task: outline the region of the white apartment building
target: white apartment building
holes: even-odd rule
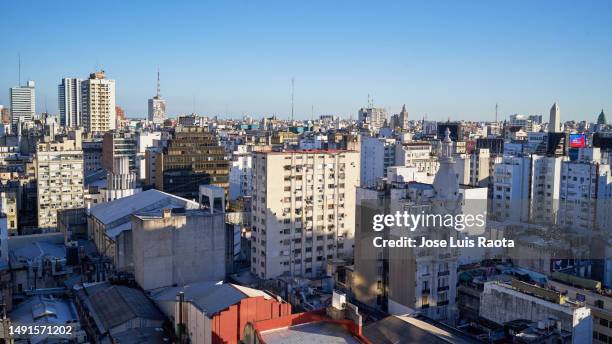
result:
[[[58,86],[58,106],[60,117],[60,124],[64,127],[76,128],[82,126],[82,91],[81,86],[82,80],[78,78],[63,78],[61,82]]]
[[[162,133],[157,131],[153,132],[137,132],[137,150],[135,160],[135,165],[137,173],[138,180],[145,180],[147,177],[146,173],[147,169],[146,165],[147,163],[146,156],[146,152],[148,148],[153,147],[157,147],[162,138]]]
[[[563,161],[561,165],[561,177],[560,202],[558,216],[558,224],[585,230],[592,230],[600,227],[605,229],[608,225],[610,196],[608,192],[612,183],[612,177],[609,165],[600,163],[599,148],[580,148],[579,159],[573,162]],[[591,151],[591,154],[581,154],[586,151]]]
[[[116,128],[115,87],[115,81],[105,78],[104,71],[91,73],[89,79],[82,81],[82,123],[85,131],[92,132],[107,132]]]
[[[234,152],[229,174],[229,199],[234,200],[240,197],[251,195],[253,171],[252,167],[253,163],[252,162],[253,158],[250,152],[240,148],[241,147],[247,148],[244,146],[240,146],[238,151]]]
[[[495,165],[493,177],[492,209],[494,218],[500,221],[529,221],[529,214],[531,159],[528,157],[504,156],[501,163]]]
[[[253,156],[253,183],[251,220],[252,226],[251,244],[252,248],[251,271],[261,278],[273,278],[284,274],[310,277],[324,274],[326,260],[352,256],[354,240],[355,208],[355,189],[359,184],[359,152],[335,150],[324,151],[255,152]]]
[[[561,163],[567,157],[556,157],[532,155],[531,172],[531,191],[530,214],[530,220],[536,223],[551,224],[556,224],[557,216],[559,209],[559,203],[561,179]]]
[[[60,210],[84,207],[83,151],[81,141],[81,131],[77,130],[70,133],[69,138],[59,142],[53,142],[41,143],[37,145],[36,159],[38,216],[38,227],[44,229],[57,228],[57,211]]]
[[[361,177],[361,186],[371,186],[375,185],[378,179],[387,176],[387,168],[396,165],[395,154],[395,149],[396,141],[393,139],[378,138],[366,136],[363,136],[361,142],[361,149],[360,147],[361,159],[360,171]]]
[[[25,86],[14,87],[10,89],[10,100],[11,122],[14,131],[15,130],[19,121],[24,122],[32,121],[35,115],[35,107],[36,103],[35,92],[35,81],[28,81]]]

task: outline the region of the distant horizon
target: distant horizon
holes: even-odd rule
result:
[[[36,81],[37,113],[58,114],[57,87],[63,77],[85,78],[96,70],[105,70],[108,78],[116,80],[116,102],[130,119],[146,116],[148,99],[155,95],[158,68],[161,75],[161,94],[167,103],[167,112],[173,115],[194,113],[225,118],[225,114],[291,117],[291,79],[295,78],[295,118],[305,120],[322,115],[335,115],[356,118],[358,109],[366,105],[371,96],[375,105],[395,115],[405,103],[411,118],[433,120],[494,121],[495,104],[499,104],[499,119],[506,119],[512,114],[538,114],[548,119],[548,109],[555,101],[560,103],[562,120],[595,122],[601,109],[612,109],[612,2],[600,0],[585,2],[543,0],[539,1],[495,2],[478,1],[468,2],[331,2],[317,1],[302,3],[237,1],[220,3],[182,2],[167,7],[165,3],[109,1],[95,6],[95,13],[110,15],[92,15],[93,5],[80,2],[11,2],[0,5],[4,17],[0,24],[0,104],[9,107],[9,88],[18,86],[18,56],[21,55],[21,82]]]

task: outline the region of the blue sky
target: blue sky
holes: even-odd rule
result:
[[[8,89],[18,83],[18,53],[22,58],[22,82],[31,78],[37,82],[37,111],[57,112],[57,85],[64,76],[85,77],[98,67],[117,82],[117,102],[129,116],[145,116],[147,99],[155,94],[157,67],[161,70],[162,91],[170,115],[193,112],[210,115],[274,114],[285,118],[290,113],[290,78],[295,77],[295,112],[297,118],[310,118],[313,105],[315,114],[336,114],[355,117],[358,108],[366,104],[368,95],[372,95],[375,104],[396,113],[404,102],[412,118],[482,120],[493,119],[495,103],[499,103],[500,116],[516,113],[547,114],[552,102],[559,101],[563,119],[594,120],[602,107],[612,113],[612,1],[370,1],[280,1],[276,2],[232,1],[195,2],[100,1],[93,5],[86,1],[0,1],[0,104],[8,104]]]

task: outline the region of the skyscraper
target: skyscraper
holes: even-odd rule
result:
[[[560,113],[559,107],[555,101],[550,110],[550,117],[548,127],[548,132],[561,132]]]
[[[16,127],[18,122],[31,121],[35,115],[35,81],[28,81],[25,86],[14,87],[10,89],[10,94],[11,122],[14,130]]]
[[[82,101],[81,86],[82,80],[77,78],[63,78],[61,82],[58,86],[58,100],[60,119],[60,123],[62,126],[74,128],[82,126]]]
[[[115,88],[115,81],[106,79],[104,71],[91,73],[89,79],[82,81],[81,87],[82,97],[82,124],[85,130],[89,132],[105,132],[116,128]]]
[[[165,119],[166,107],[165,100],[161,97],[160,90],[160,84],[159,73],[158,71],[157,84],[157,92],[156,96],[148,100],[148,120],[152,122],[157,125],[163,124]]]

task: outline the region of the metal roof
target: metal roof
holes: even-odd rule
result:
[[[90,286],[85,288],[93,309],[91,311],[95,313],[107,330],[111,329],[128,321],[136,318],[140,318],[163,321],[164,317],[151,300],[149,300],[141,290],[120,285],[111,285],[106,283]]]
[[[246,298],[262,296],[268,299],[273,297],[265,292],[259,290],[232,284],[224,284],[221,282],[198,282],[181,287],[172,287],[166,288],[152,296],[155,301],[175,301],[178,293],[182,291],[185,295],[185,301],[192,303],[209,317],[211,317],[223,310],[228,308]]]
[[[199,208],[199,203],[154,189],[152,189],[106,203],[97,204],[90,209],[90,214],[96,218],[105,225],[109,224],[120,219],[128,216],[138,211],[143,210],[149,207],[153,207],[158,203],[161,207],[164,204],[178,203],[183,204],[187,208]]]

